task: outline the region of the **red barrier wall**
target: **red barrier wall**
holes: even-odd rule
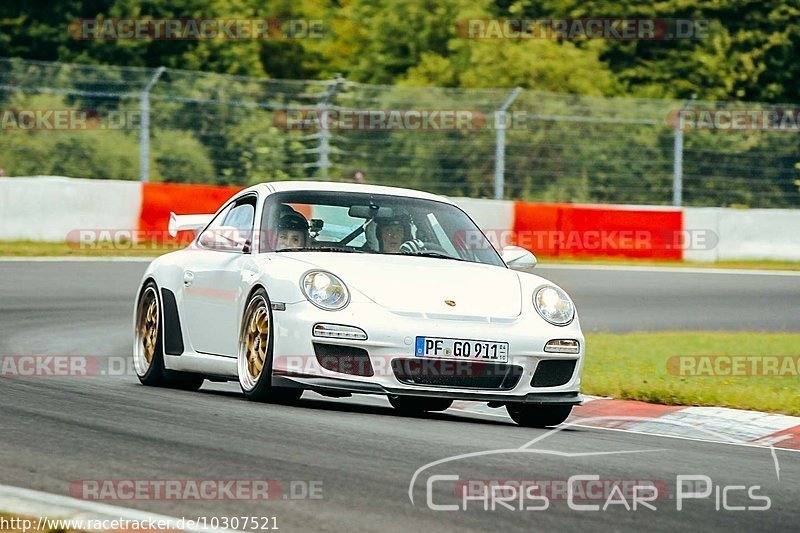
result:
[[[148,231],[166,231],[169,220],[169,215],[172,210],[177,214],[196,214],[215,213],[227,199],[243,188],[236,187],[161,183],[143,183],[142,206],[138,229]]]
[[[682,259],[682,245],[683,216],[680,209],[631,208],[616,206],[593,206],[566,204],[545,204],[517,202],[515,206],[515,220],[513,238],[517,244],[543,256],[580,257],[615,257],[678,260]]]
[[[533,203],[514,202],[514,226],[503,244],[516,244],[542,256],[577,257],[609,257],[682,260],[683,215],[680,209]],[[170,210],[180,214],[214,213],[227,200],[242,188],[235,187],[158,183],[144,183],[142,194],[142,207],[139,225],[140,231],[166,231]]]
[[[551,241],[551,237],[557,234],[561,224],[560,220],[562,209],[570,206],[566,204],[553,204],[522,202],[514,202],[514,225],[511,237],[506,244],[514,244],[525,248],[538,255],[549,256],[559,256],[559,243]]]

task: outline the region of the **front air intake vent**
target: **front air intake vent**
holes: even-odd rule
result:
[[[572,359],[570,360],[543,360],[538,363],[531,384],[534,387],[551,387],[564,385],[569,382],[573,375],[576,367],[577,360]]]
[[[355,347],[315,342],[313,344],[317,362],[324,368],[334,372],[364,377],[372,377],[374,373],[368,352],[364,349]]]

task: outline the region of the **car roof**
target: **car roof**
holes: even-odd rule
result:
[[[425,199],[454,204],[451,200],[443,196],[406,188],[354,183],[311,181],[283,181],[262,183],[246,189],[247,191],[256,190],[265,193],[295,191],[325,191],[381,194]]]

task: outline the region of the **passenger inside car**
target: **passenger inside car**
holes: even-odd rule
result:
[[[289,208],[290,209],[279,217],[278,228],[277,250],[302,248],[307,246],[309,224],[303,215]]]

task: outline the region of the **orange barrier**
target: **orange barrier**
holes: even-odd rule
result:
[[[180,184],[166,183],[144,183],[142,193],[142,205],[138,229],[146,231],[166,231],[169,220],[169,215],[172,210],[177,214],[194,214],[215,213],[227,199],[243,188],[239,187]]]
[[[661,209],[612,206],[598,206],[563,204],[545,204],[517,202],[515,206],[515,221],[512,233],[512,243],[527,248],[537,255],[568,257],[613,257],[682,260],[683,218],[681,209],[665,208]]]
[[[488,228],[503,234],[502,244],[516,244],[542,256],[579,257],[614,257],[682,260],[683,217],[680,209],[581,205],[514,202],[514,228]],[[227,200],[243,188],[222,186],[157,183],[144,183],[142,191],[142,204],[139,227],[142,231],[164,232],[167,228],[170,211],[183,214],[214,213]]]
[[[560,219],[563,208],[569,208],[569,204],[554,204],[523,202],[514,202],[514,225],[510,237],[505,244],[511,244],[520,246],[532,251],[535,255],[552,256],[559,256],[560,242],[556,239],[555,241],[550,238],[558,234],[561,223]]]

